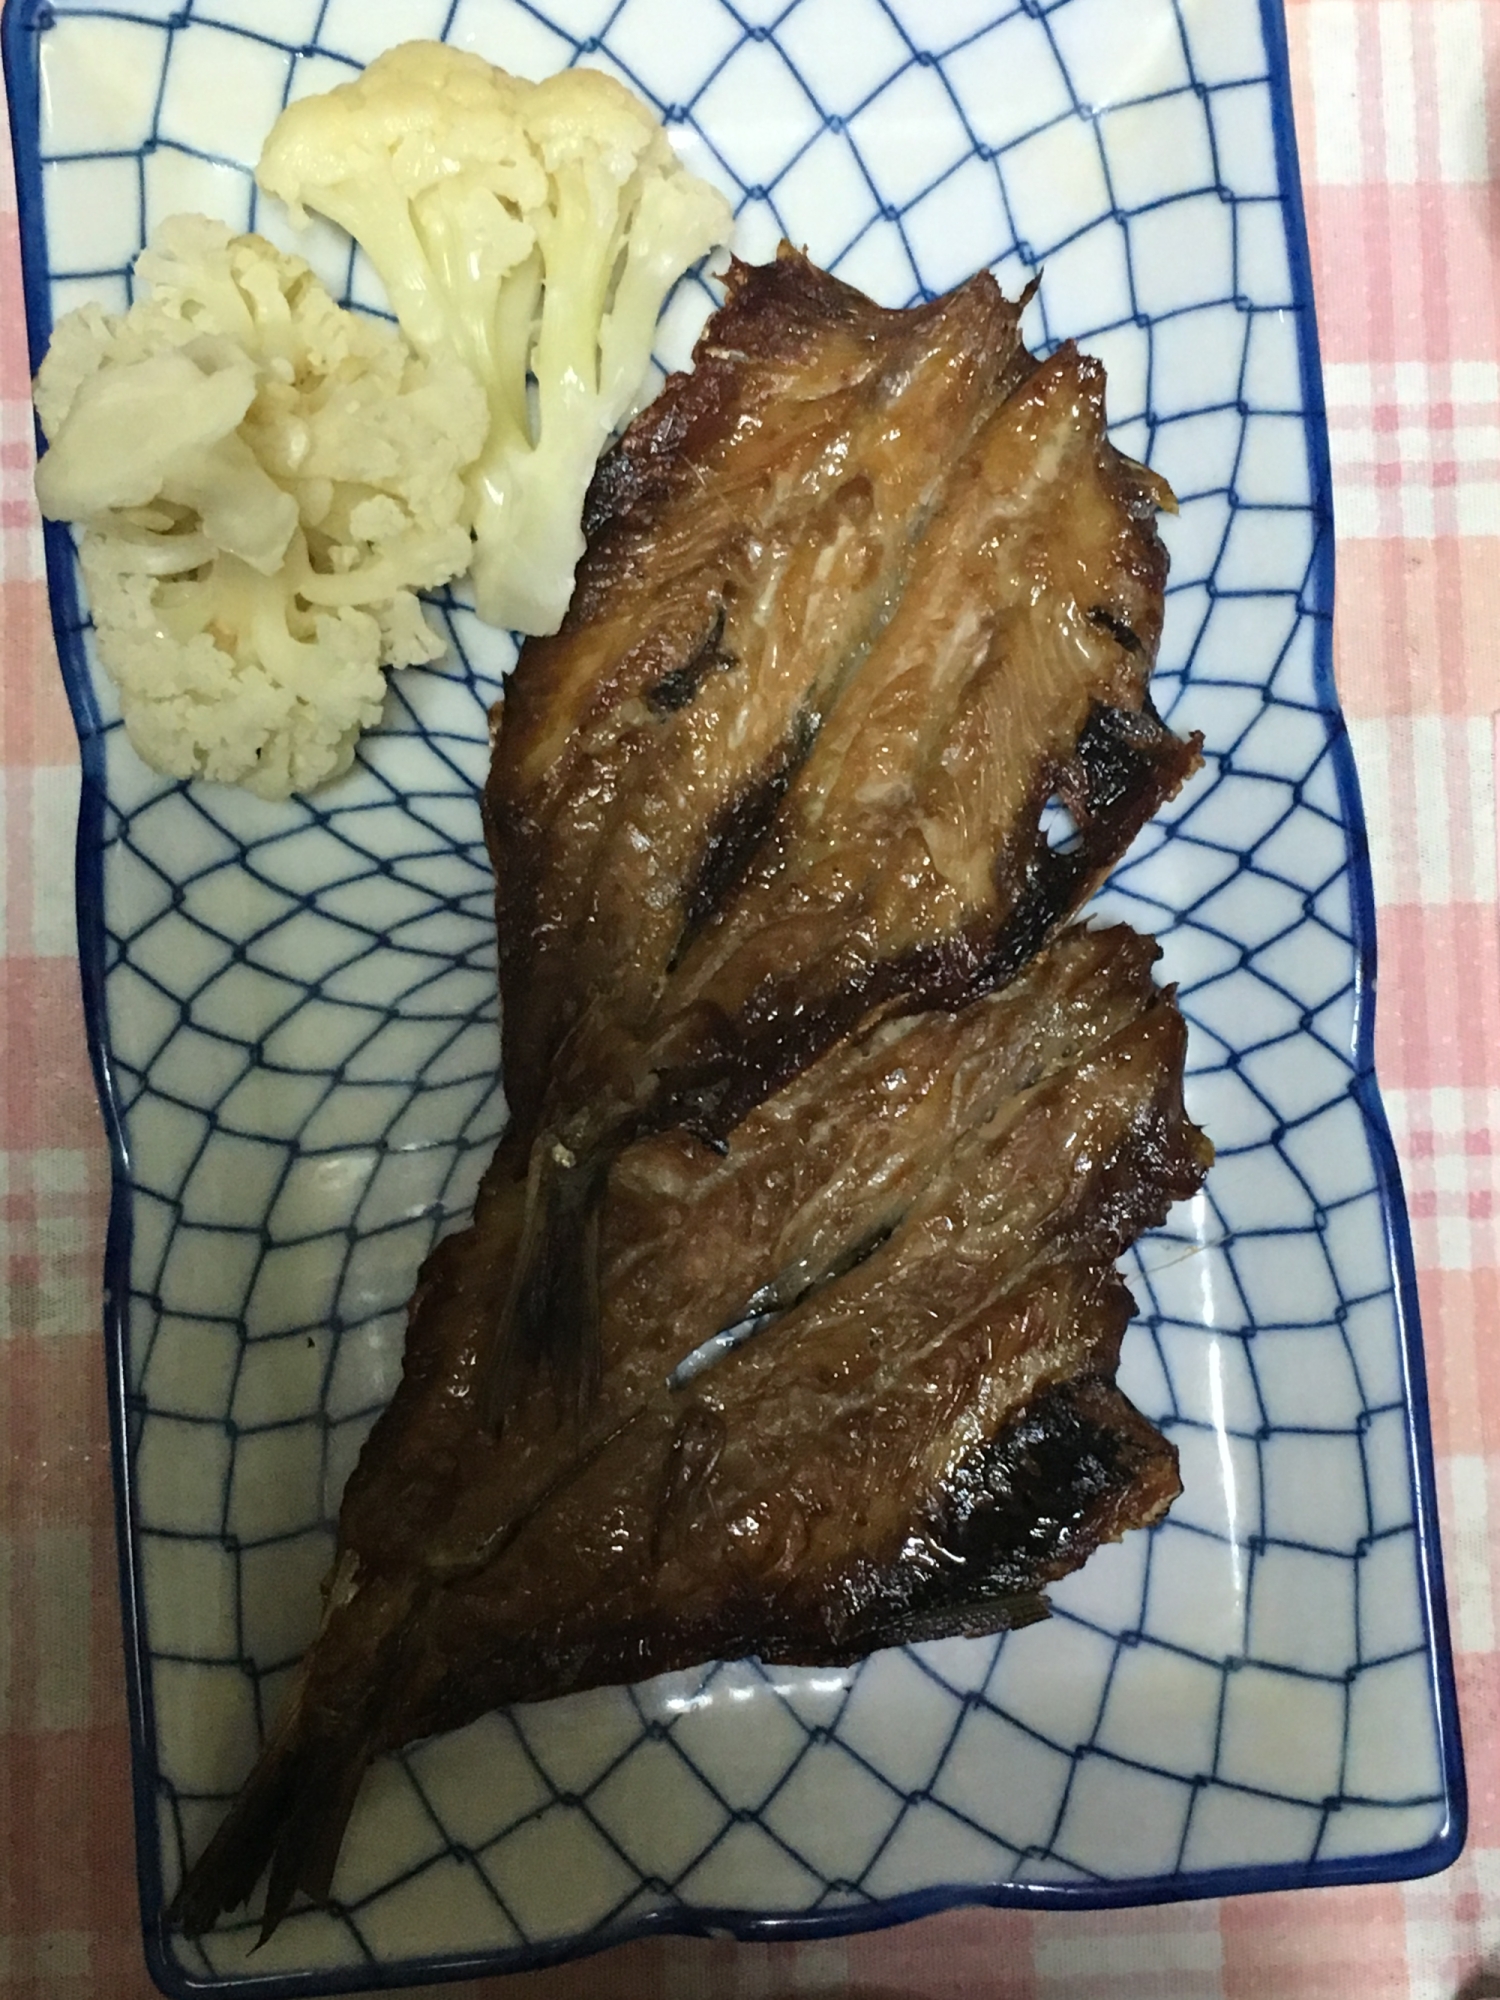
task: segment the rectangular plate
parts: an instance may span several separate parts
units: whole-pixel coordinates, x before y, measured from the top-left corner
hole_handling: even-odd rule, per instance
[[[503,1714],[379,1766],[365,1785],[327,1912],[298,1913],[251,1962],[248,1920],[191,1945],[164,1928],[162,1906],[239,1783],[314,1622],[343,1477],[399,1370],[404,1300],[435,1232],[464,1213],[499,1120],[490,883],[476,809],[491,701],[512,647],[449,601],[450,662],[395,677],[384,723],[337,786],[288,806],[155,778],[125,744],[110,686],[94,671],[68,534],[47,529],[52,613],[83,749],[79,952],[115,1171],[107,1303],[146,1946],[168,1990],[325,1991],[537,1963],[658,1927],[782,1938],[878,1925],[964,1901],[1077,1907],[1419,1874],[1449,1863],[1462,1843],[1464,1808],[1408,1233],[1370,1061],[1373,918],[1358,793],[1331,677],[1332,542],[1326,449],[1281,16],[1272,0],[750,0],[732,12],[718,0],[132,0],[130,7],[11,0],[4,29],[34,359],[59,312],[89,297],[118,307],[148,224],[194,206],[300,247],[344,296],[379,306],[379,291],[331,228],[297,241],[247,174],[278,108],[406,36],[443,33],[533,76],[578,60],[614,66],[663,109],[682,152],[736,197],[739,254],[764,258],[783,232],[889,304],[945,288],[988,262],[1012,292],[1042,269],[1032,344],[1074,336],[1108,362],[1115,439],[1168,475],[1182,499],[1157,700],[1180,728],[1204,731],[1206,769],[1130,854],[1102,906],[1160,934],[1192,1028],[1190,1106],[1219,1146],[1207,1190],[1139,1249],[1123,1385],[1179,1446],[1187,1490],[1162,1528],[1105,1550],[1056,1592],[1054,1621],[1001,1639],[931,1645],[830,1673],[725,1665]],[[661,352],[681,360],[709,302],[697,281],[678,288]]]

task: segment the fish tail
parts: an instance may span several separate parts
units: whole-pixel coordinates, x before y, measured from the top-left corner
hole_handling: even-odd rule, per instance
[[[611,1161],[597,1153],[577,1155],[552,1134],[543,1133],[533,1147],[528,1166],[525,1216],[509,1289],[490,1340],[478,1359],[477,1405],[488,1428],[498,1433],[512,1407],[540,1375],[549,1378],[560,1417],[586,1412],[597,1391],[601,1368],[599,1277],[598,1267],[600,1210]]]
[[[306,1710],[293,1703],[283,1715],[231,1811],[187,1873],[167,1917],[190,1937],[202,1936],[222,1916],[245,1905],[269,1868],[269,1877],[259,1942],[264,1944],[279,1925],[299,1891],[317,1905],[327,1901],[344,1832],[371,1753],[369,1738],[334,1724],[322,1731],[310,1726]]]

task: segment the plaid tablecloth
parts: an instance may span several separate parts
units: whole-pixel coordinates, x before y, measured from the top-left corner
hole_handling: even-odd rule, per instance
[[[1408,1187],[1419,1269],[1471,1797],[1471,1842],[1457,1867],[1430,1881],[1091,1916],[965,1912],[854,1939],[777,1948],[662,1941],[482,1988],[511,2000],[785,2000],[811,1993],[884,2000],[1500,2000],[1500,1647],[1490,1539],[1490,1484],[1500,1513],[1500,967],[1495,788],[1500,722],[1500,133],[1500,0],[1288,0],[1340,525],[1337,670],[1365,786],[1379,908],[1378,1064]],[[0,187],[0,942],[0,2000],[132,2000],[151,1992],[139,1950],[98,1292],[107,1191],[104,1145],[86,1060],[73,940],[70,851],[78,788],[74,742],[48,629],[31,478],[32,440],[12,190]]]

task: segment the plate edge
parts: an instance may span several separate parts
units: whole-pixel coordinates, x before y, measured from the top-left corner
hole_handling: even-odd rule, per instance
[[[1316,303],[1296,121],[1284,0],[1258,0],[1270,84],[1280,195],[1297,316],[1299,362],[1312,503],[1319,534],[1313,562],[1314,679],[1319,705],[1330,728],[1329,753],[1350,842],[1351,939],[1355,955],[1353,1048],[1354,1092],[1370,1145],[1392,1278],[1405,1393],[1405,1426],[1411,1458],[1413,1514],[1438,1753],[1449,1820],[1436,1843],[1444,1857],[1413,1873],[1433,1873],[1457,1860],[1467,1836],[1468,1799],[1440,1535],[1431,1421],[1415,1263],[1402,1175],[1378,1083],[1373,1053],[1377,982],[1377,927],[1367,825],[1357,768],[1335,680],[1333,652],[1336,546],[1331,464]]]
[[[157,1770],[155,1721],[147,1666],[142,1583],[134,1533],[134,1479],[127,1441],[129,1387],[126,1360],[133,1211],[124,1116],[107,1033],[105,990],[107,940],[103,920],[103,831],[106,805],[104,735],[80,641],[81,615],[70,536],[62,524],[43,522],[45,578],[52,635],[79,745],[81,788],[74,851],[75,919],[87,1050],[109,1153],[110,1193],[101,1276],[106,1400],[130,1753],[131,1806],[135,1835],[135,1869],[148,1971],[165,1992],[175,1990],[152,1940],[163,1901],[160,1840],[149,1776]],[[52,330],[50,292],[38,274],[48,268],[40,145],[39,51],[32,41],[54,17],[46,0],[4,0],[0,10],[0,65],[4,75],[16,198],[22,295],[31,372],[38,368]],[[34,444],[42,441],[33,417]]]
[[[1316,314],[1282,0],[1257,0],[1268,73],[1281,208],[1293,285],[1312,508],[1318,535],[1313,565],[1314,681],[1348,836],[1354,976],[1353,1089],[1369,1137],[1390,1260],[1405,1388],[1420,1588],[1447,1818],[1430,1843],[1394,1853],[1083,1885],[944,1884],[848,1911],[769,1916],[730,1911],[658,1911],[603,1933],[467,1956],[367,1964],[341,1971],[200,1978],[174,1960],[164,1922],[160,1830],[148,1793],[156,1763],[141,1584],[133,1534],[134,1490],[126,1444],[128,1291],[110,1280],[130,1267],[131,1193],[122,1107],[107,1040],[103,909],[104,738],[79,637],[80,608],[67,529],[44,523],[48,601],[63,678],[79,739],[83,781],[75,859],[80,969],[88,1047],[111,1156],[111,1198],[104,1259],[104,1321],[110,1436],[131,1742],[137,1879],[148,1971],[163,1992],[173,1996],[242,1993],[265,2000],[454,1980],[554,1965],[649,1935],[731,1936],[748,1941],[808,1939],[879,1929],[958,1907],[1105,1910],[1297,1888],[1414,1879],[1450,1866],[1465,1844],[1467,1798],[1438,1523],[1429,1405],[1412,1247],[1399,1167],[1374,1072],[1373,1025],[1376,979],[1375,918],[1365,811],[1333,672],[1334,545],[1331,476]],[[39,138],[38,63],[30,40],[55,18],[47,0],[3,0],[0,33],[15,169],[23,294],[32,367],[38,365],[51,331],[50,295],[36,276],[47,264]]]

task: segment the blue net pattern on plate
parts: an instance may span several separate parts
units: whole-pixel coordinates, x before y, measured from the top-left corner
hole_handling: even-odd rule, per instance
[[[329,1914],[298,1914],[249,1967],[250,1922],[170,1949],[173,1976],[304,1975],[359,1985],[390,1968],[590,1941],[648,1919],[877,1921],[882,1908],[1046,1890],[1078,1900],[1379,1873],[1430,1863],[1452,1830],[1414,1479],[1383,1132],[1360,1071],[1355,909],[1365,864],[1337,713],[1320,678],[1332,574],[1320,444],[1304,406],[1304,323],[1277,160],[1277,91],[1255,1],[1115,0],[797,0],[779,6],[655,0],[193,0],[183,7],[58,5],[32,16],[53,107],[41,141],[45,239],[27,251],[55,314],[87,296],[121,305],[148,221],[196,205],[295,243],[347,298],[380,310],[378,288],[332,230],[294,240],[243,171],[280,105],[410,35],[443,34],[533,74],[582,59],[614,67],[661,109],[684,153],[736,195],[740,255],[766,256],[782,233],[892,304],[940,290],[988,262],[1012,291],[1041,269],[1033,345],[1075,337],[1107,360],[1116,439],[1169,476],[1181,500],[1157,701],[1178,727],[1205,732],[1207,768],[1132,851],[1100,906],[1158,934],[1192,1028],[1190,1105],[1220,1149],[1207,1189],[1131,1260],[1139,1305],[1121,1381],[1180,1447],[1186,1490],[1165,1526],[1101,1554],[1056,1592],[1053,1624],[996,1641],[944,1642],[821,1676],[733,1664],[494,1718],[379,1767],[366,1784]],[[394,677],[385,726],[337,788],[287,808],[154,779],[125,747],[108,686],[85,669],[86,620],[59,620],[99,838],[85,869],[84,950],[129,1177],[129,1249],[115,1239],[151,1762],[141,1770],[167,1892],[244,1772],[313,1626],[342,1480],[399,1368],[403,1307],[433,1237],[463,1216],[499,1125],[491,888],[475,801],[509,644],[445,598],[451,660]],[[708,303],[698,279],[681,286],[664,323],[662,361],[680,361]],[[108,101],[62,87],[104,64]]]

